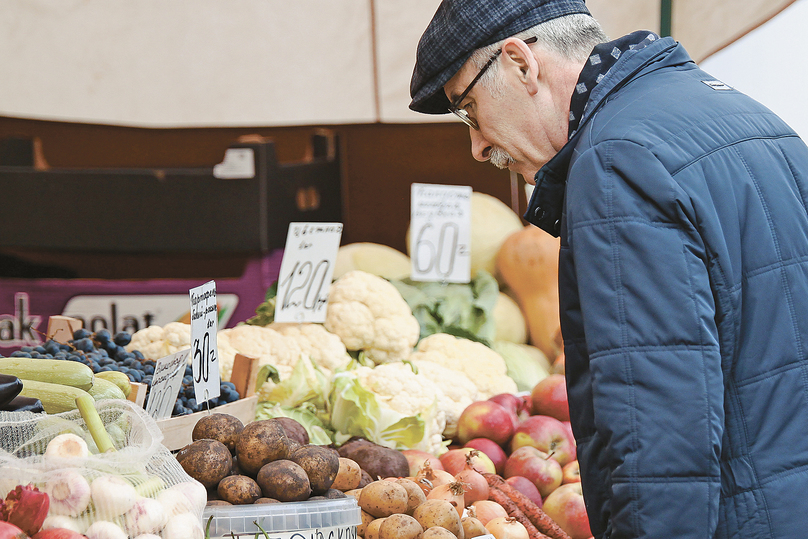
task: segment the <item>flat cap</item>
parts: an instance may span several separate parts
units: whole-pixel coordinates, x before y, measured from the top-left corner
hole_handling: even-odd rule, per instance
[[[417,50],[416,61],[410,86],[412,101],[409,106],[414,111],[431,114],[448,113],[450,103],[442,88],[465,63],[475,50],[507,38],[541,23],[563,16],[577,13],[590,14],[583,0],[443,0],[421,38]]]

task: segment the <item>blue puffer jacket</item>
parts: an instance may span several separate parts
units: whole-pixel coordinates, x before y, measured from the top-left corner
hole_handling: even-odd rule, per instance
[[[561,238],[559,283],[569,399],[591,528],[596,538],[768,538],[799,539],[808,537],[808,177],[808,148],[775,114],[697,68],[682,47],[666,37],[643,49],[625,53],[591,95],[586,116],[574,137],[536,176],[537,184],[525,218]]]

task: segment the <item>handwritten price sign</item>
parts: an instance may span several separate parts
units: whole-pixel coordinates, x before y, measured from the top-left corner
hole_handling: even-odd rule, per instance
[[[220,396],[220,378],[217,343],[217,317],[218,313],[216,295],[216,285],[214,280],[190,290],[191,312],[191,354],[194,383],[194,390],[197,403],[201,403]]]
[[[325,322],[327,300],[334,269],[334,263],[339,247],[343,225],[339,223],[290,223],[279,275],[275,314],[275,322],[305,322],[320,323]]]
[[[171,415],[181,387],[190,350],[183,350],[162,358],[157,361],[146,407],[146,412],[155,420],[167,419]]]
[[[422,184],[415,183],[411,187],[411,215],[410,248],[412,267],[412,279],[416,281],[432,281],[466,283],[470,281],[470,240],[471,230],[470,205],[472,188],[468,186],[457,186]]]

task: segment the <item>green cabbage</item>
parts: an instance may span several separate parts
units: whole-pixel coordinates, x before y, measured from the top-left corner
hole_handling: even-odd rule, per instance
[[[516,381],[518,391],[531,391],[537,383],[550,374],[551,365],[543,352],[534,346],[526,344],[520,344],[507,341],[495,341],[491,347],[502,356],[507,366],[507,375]]]

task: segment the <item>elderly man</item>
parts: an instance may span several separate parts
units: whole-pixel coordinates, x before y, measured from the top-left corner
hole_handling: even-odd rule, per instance
[[[559,281],[568,395],[590,525],[595,538],[798,538],[808,536],[808,193],[808,150],[800,138],[769,110],[698,68],[678,43],[645,30],[608,42],[582,0],[443,0],[420,41],[411,86],[412,110],[433,114],[452,112],[469,126],[473,157],[517,172],[536,185],[524,218],[561,240]]]

